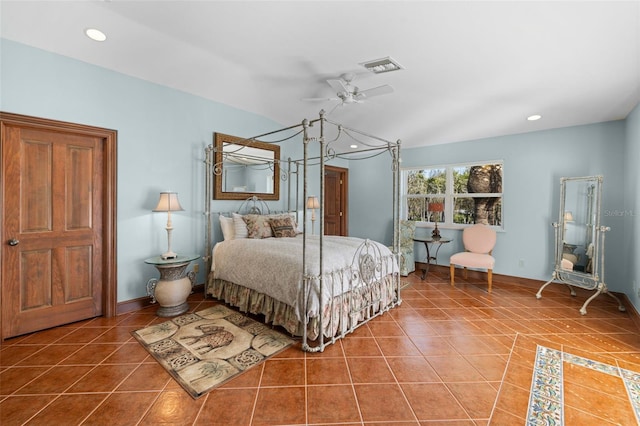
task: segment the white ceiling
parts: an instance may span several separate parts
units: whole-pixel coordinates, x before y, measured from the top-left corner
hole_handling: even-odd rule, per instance
[[[303,118],[315,119],[321,107],[330,112],[337,102],[304,102],[302,98],[335,96],[325,80],[349,71],[358,74],[355,83],[362,90],[389,83],[396,92],[334,109],[329,118],[389,140],[402,139],[404,147],[438,144],[605,121],[623,119],[640,100],[640,0],[628,1],[333,1],[22,1],[0,1],[0,36],[266,116],[284,125],[300,123]],[[358,64],[390,55],[406,68],[397,72],[373,75]],[[109,36],[106,42],[96,43],[82,34],[88,27],[99,28]],[[531,113],[544,115],[536,123],[525,120]]]

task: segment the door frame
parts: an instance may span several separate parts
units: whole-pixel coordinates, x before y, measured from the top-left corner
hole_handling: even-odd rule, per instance
[[[57,132],[72,133],[97,137],[103,139],[103,181],[104,185],[102,202],[103,224],[102,242],[103,246],[102,271],[102,305],[104,317],[114,317],[117,313],[117,264],[116,260],[117,198],[117,131],[103,128],[55,120],[4,112],[0,111],[0,134],[4,134],[4,127],[8,124],[21,127]],[[0,246],[0,271],[3,266],[3,252],[6,241],[1,241]],[[4,191],[0,191],[0,211],[4,211]],[[3,235],[3,221],[0,219],[0,235]],[[2,149],[0,149],[0,165],[2,162]],[[0,311],[3,302],[0,295]],[[0,330],[2,330],[1,317],[0,315]],[[5,339],[1,335],[0,340]]]

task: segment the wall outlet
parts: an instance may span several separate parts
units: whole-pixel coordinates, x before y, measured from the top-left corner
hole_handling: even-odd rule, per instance
[[[200,272],[199,271],[199,264],[197,263],[195,264],[194,264],[193,268],[193,272],[196,273]]]
[[[522,267],[520,268],[524,267],[525,261],[524,263],[524,259],[519,259],[518,263],[518,267]]]

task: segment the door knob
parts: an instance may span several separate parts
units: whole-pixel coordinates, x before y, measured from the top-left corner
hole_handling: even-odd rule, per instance
[[[19,244],[19,240],[18,240],[14,238],[15,239],[10,239],[8,242],[9,245],[11,246],[15,246]]]

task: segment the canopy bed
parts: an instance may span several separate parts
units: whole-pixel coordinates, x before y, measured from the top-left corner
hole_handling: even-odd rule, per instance
[[[604,251],[605,233],[611,229],[600,224],[603,176],[589,176],[587,177],[564,177],[560,179],[561,186],[560,197],[559,221],[552,224],[555,230],[555,262],[554,269],[551,279],[540,287],[536,295],[539,300],[542,296],[542,292],[550,283],[559,282],[568,285],[572,296],[576,295],[573,286],[596,291],[584,303],[579,311],[583,316],[587,313],[586,309],[589,303],[602,293],[607,294],[617,301],[619,311],[625,311],[625,307],[615,295],[609,292],[604,280]]]
[[[312,352],[323,351],[325,347],[350,333],[366,322],[400,304],[399,245],[399,166],[400,142],[391,142],[333,122],[321,111],[318,119],[245,139],[236,138],[226,143],[222,137],[216,139],[217,144],[206,147],[206,190],[205,213],[207,217],[206,258],[210,263],[205,293],[247,312],[264,315],[266,322],[283,327],[292,334],[301,337],[303,350]],[[393,188],[390,206],[394,234],[392,247],[367,239],[324,235],[324,164],[334,158],[363,160],[383,154],[389,154]],[[252,185],[238,185],[247,198],[233,212],[212,212],[211,201],[221,194],[220,189],[228,163],[250,162],[260,170],[272,170],[276,188],[281,180],[287,183],[286,209],[274,213],[261,194],[252,194]],[[280,143],[297,137],[302,137],[303,159],[282,161],[277,155],[256,155],[255,147],[270,151],[269,145]],[[319,234],[314,235],[309,229],[304,201],[309,197],[309,182],[315,172],[319,183]],[[337,142],[351,137],[363,148],[341,153],[335,148]],[[213,238],[217,219],[223,238]],[[309,155],[310,144],[317,144],[317,156]],[[241,159],[245,147],[250,154],[248,159]],[[275,136],[283,139],[267,142],[265,138]],[[327,141],[327,131],[333,132],[332,139]],[[315,137],[311,133],[312,128],[320,133]],[[232,141],[234,149],[227,149]]]

